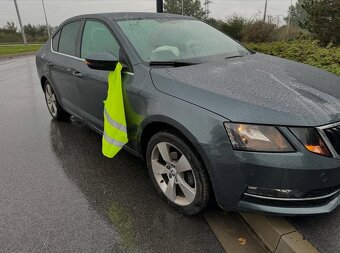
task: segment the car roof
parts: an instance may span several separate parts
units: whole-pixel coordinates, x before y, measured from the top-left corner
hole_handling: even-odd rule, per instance
[[[134,19],[157,19],[161,18],[178,19],[193,19],[195,18],[191,17],[179,15],[164,13],[141,12],[140,12],[113,12],[109,13],[86,14],[73,17],[68,20],[83,18],[97,18],[101,17],[107,19],[109,19],[115,22],[116,21]]]

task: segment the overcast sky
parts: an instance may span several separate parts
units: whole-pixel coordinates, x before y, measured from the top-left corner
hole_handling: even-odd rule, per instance
[[[64,20],[70,17],[80,14],[102,12],[133,11],[139,11],[154,12],[156,8],[155,0],[44,0],[49,23],[54,26],[58,25]],[[217,18],[223,18],[234,13],[237,13],[250,18],[263,13],[265,2],[265,0],[212,0],[213,2],[210,8],[212,17]],[[41,0],[17,0],[23,23],[41,24],[45,23],[44,18]],[[17,24],[17,18],[13,0],[0,0],[0,26],[4,25],[7,21],[13,21]],[[282,15],[287,15],[287,11],[291,0],[268,0],[268,13],[273,16]],[[292,0],[294,4],[296,0]],[[284,17],[280,17],[281,21]]]

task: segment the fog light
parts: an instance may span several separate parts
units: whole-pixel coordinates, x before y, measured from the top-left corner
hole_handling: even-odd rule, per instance
[[[284,189],[277,189],[261,188],[257,187],[249,186],[246,191],[246,193],[254,195],[264,196],[264,197],[283,198],[298,198],[302,196],[305,192],[305,191],[298,190]]]

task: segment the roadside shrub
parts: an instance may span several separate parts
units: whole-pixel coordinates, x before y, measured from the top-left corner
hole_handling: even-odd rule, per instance
[[[300,40],[286,41],[267,43],[246,43],[246,47],[247,47],[255,51],[263,53],[281,57],[311,65],[325,70],[331,72],[340,76],[340,47],[331,47],[323,48],[318,45],[318,41],[306,40],[298,39]]]
[[[233,38],[237,40],[241,40],[243,36],[245,29],[249,23],[249,21],[245,18],[236,14],[234,14],[226,19],[226,21],[221,23],[219,29],[223,32],[227,34]]]
[[[292,26],[290,27],[288,33],[287,30],[287,26],[283,26],[276,29],[275,28],[273,39],[274,37],[274,41],[294,40],[303,36],[306,37],[308,37],[308,32],[303,30],[300,28],[296,26]]]
[[[203,21],[213,27],[219,30],[221,30],[221,26],[223,22],[224,21],[212,18],[207,18],[209,19],[204,19]]]
[[[256,21],[250,23],[245,27],[242,40],[246,42],[252,42],[256,43],[267,42],[271,42],[275,39],[274,34],[275,28],[276,26],[274,24],[261,21]]]

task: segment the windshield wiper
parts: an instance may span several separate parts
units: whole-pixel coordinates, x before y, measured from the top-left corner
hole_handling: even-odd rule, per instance
[[[225,59],[229,59],[241,57],[244,57],[246,55],[237,55],[233,56],[225,57]]]
[[[169,66],[176,67],[187,66],[201,64],[197,62],[195,62],[173,61],[151,61],[149,64],[149,66]]]

